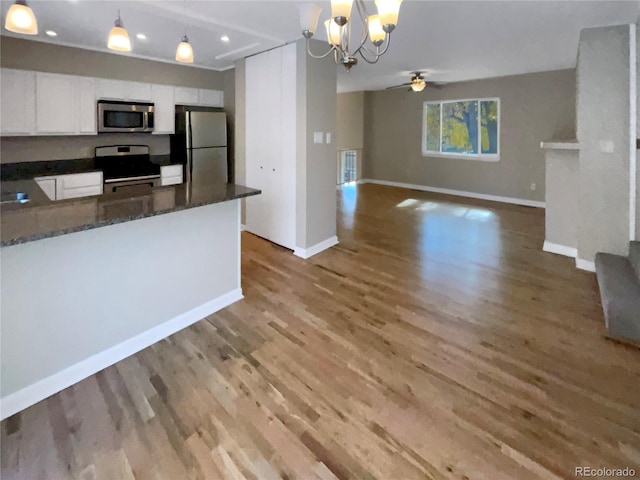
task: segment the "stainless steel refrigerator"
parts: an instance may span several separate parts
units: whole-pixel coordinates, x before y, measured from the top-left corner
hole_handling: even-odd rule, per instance
[[[219,109],[200,107],[176,106],[176,133],[171,136],[171,148],[172,160],[180,160],[185,166],[185,179],[189,190],[196,191],[201,187],[224,184],[229,181],[229,175],[226,113]]]

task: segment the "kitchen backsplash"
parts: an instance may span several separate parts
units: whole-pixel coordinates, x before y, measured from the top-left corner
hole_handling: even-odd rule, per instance
[[[94,147],[113,145],[149,145],[151,155],[161,155],[170,153],[170,135],[132,134],[99,134],[101,135],[73,136],[45,136],[3,137],[0,141],[0,164],[10,163],[70,159],[94,157]]]

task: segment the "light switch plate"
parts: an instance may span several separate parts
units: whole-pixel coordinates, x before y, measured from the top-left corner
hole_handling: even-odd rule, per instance
[[[326,144],[331,144],[331,134],[332,133],[328,132],[326,134]]]
[[[317,144],[322,144],[323,142],[323,136],[324,138],[323,132],[314,132],[314,143]]]

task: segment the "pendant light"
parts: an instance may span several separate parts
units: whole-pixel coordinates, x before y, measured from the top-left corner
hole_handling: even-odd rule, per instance
[[[180,43],[177,48],[175,57],[177,61],[184,63],[194,63],[194,56],[192,47],[188,40],[186,24],[186,0],[184,0],[183,9],[183,16],[184,20],[185,32]]]
[[[120,51],[131,51],[131,46],[129,36],[125,28],[124,27],[120,17],[120,10],[118,10],[118,16],[115,22],[114,26],[111,30],[109,34],[108,41],[108,48],[113,50]]]
[[[5,27],[8,30],[17,33],[29,35],[38,35],[38,30],[37,21],[33,11],[27,4],[26,0],[16,0],[14,4],[9,9],[6,16]]]

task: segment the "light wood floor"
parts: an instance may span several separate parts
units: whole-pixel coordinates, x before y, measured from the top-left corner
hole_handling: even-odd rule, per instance
[[[633,467],[640,476],[640,350],[603,339],[604,327],[594,274],[576,270],[571,259],[543,253],[544,214],[541,210],[451,197],[367,184],[338,191],[340,245],[307,261],[245,232],[242,265],[245,300],[2,422],[2,479],[277,479],[535,479],[574,478],[574,467]]]

